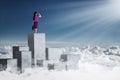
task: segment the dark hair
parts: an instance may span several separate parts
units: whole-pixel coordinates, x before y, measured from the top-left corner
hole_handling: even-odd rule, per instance
[[[35,11],[33,16],[33,20],[35,20],[35,16],[37,12],[38,13],[39,12]]]

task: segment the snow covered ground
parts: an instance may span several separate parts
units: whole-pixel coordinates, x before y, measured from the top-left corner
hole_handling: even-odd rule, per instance
[[[77,47],[67,47],[62,50],[66,53],[80,54],[80,58],[81,57],[78,65],[79,67],[79,69],[77,70],[59,71],[56,70],[52,71],[48,71],[47,69],[43,68],[38,68],[26,69],[24,73],[20,74],[13,73],[8,70],[0,72],[0,80],[120,80],[120,75],[119,77],[120,71],[120,47],[118,46],[112,46],[103,48],[103,47],[96,46],[94,47],[89,46],[81,48]]]

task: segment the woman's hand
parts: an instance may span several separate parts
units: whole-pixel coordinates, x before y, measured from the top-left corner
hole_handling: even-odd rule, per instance
[[[40,19],[42,17],[40,13],[39,14]]]

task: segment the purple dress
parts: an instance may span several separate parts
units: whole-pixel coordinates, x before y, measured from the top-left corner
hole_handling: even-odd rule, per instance
[[[32,29],[34,29],[38,28],[38,24],[39,16],[35,16],[34,21],[33,19],[34,23],[32,27]]]

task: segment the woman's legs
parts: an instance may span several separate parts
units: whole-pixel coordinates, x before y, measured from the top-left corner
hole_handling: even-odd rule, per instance
[[[38,29],[36,27],[34,30],[34,33],[37,33]]]
[[[34,22],[33,29],[35,34],[36,33],[38,32],[38,22]]]

